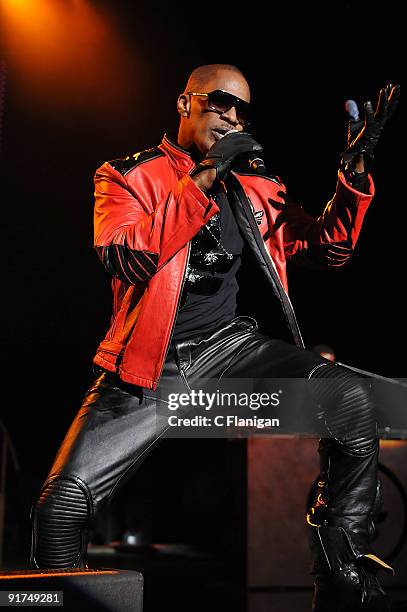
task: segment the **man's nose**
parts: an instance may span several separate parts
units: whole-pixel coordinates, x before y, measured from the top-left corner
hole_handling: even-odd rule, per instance
[[[221,117],[227,120],[230,124],[234,125],[234,126],[239,124],[239,119],[238,121],[236,110],[234,106],[232,106],[232,107],[223,113],[222,113]]]

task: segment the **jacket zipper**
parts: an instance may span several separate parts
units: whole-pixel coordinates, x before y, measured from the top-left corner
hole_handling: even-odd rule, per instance
[[[188,243],[188,251],[186,263],[184,271],[183,278],[178,298],[176,310],[171,332],[167,346],[158,378],[158,382],[160,380],[166,359],[169,349],[173,335],[175,327],[177,317],[180,303],[185,283],[186,277],[186,272],[188,267],[190,255],[191,247],[191,240]]]
[[[272,276],[276,283],[279,294],[279,298],[285,315],[294,338],[296,344],[303,348],[304,348],[304,344],[294,310],[290,299],[282,285],[281,280],[278,274],[275,263],[267,249],[261,236],[257,225],[253,216],[247,214],[247,207],[245,203],[247,204],[247,199],[244,193],[242,198],[242,188],[237,178],[233,176],[233,178],[236,183],[236,193],[241,204],[245,215],[247,219],[260,252],[264,257],[263,248],[272,268]],[[284,301],[286,299],[289,306],[288,310]],[[261,238],[262,244],[259,243],[259,237]]]

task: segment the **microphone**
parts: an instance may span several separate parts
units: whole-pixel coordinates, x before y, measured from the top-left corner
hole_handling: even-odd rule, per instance
[[[347,128],[347,139],[348,145],[350,144],[362,128],[364,121],[360,118],[358,105],[354,100],[348,99],[345,103],[345,109],[347,113],[348,117]]]
[[[262,175],[266,173],[266,167],[264,162],[263,159],[258,156],[255,156],[247,158],[243,161],[246,161],[251,171],[256,172],[254,173],[258,174]],[[228,134],[240,131],[235,129],[232,129],[227,132],[223,135],[225,136]]]
[[[346,101],[345,105],[345,109],[349,116],[354,122],[359,121],[359,111],[357,103],[353,100],[350,99]]]

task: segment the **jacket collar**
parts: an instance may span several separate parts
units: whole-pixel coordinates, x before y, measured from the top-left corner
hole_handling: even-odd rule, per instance
[[[190,171],[195,165],[188,150],[185,149],[178,144],[171,140],[167,134],[165,134],[159,147],[160,149],[164,151],[169,158],[171,163],[178,170],[185,173]]]

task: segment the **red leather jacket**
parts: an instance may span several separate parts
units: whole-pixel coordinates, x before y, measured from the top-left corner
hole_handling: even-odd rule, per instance
[[[161,374],[177,313],[192,238],[219,209],[195,184],[188,174],[194,164],[188,152],[165,137],[159,146],[123,159],[104,163],[97,171],[95,177],[95,231],[94,244],[101,259],[112,276],[113,310],[110,329],[98,348],[93,362],[105,369],[116,372],[123,381],[155,390]],[[234,173],[228,184],[228,197],[243,236],[264,272],[270,292],[270,299],[278,299],[292,338],[298,346],[304,346],[287,291],[286,260],[291,258],[321,266],[338,267],[347,261],[357,240],[365,212],[374,194],[373,182],[369,176],[369,195],[351,189],[340,172],[335,194],[318,218],[308,216],[299,205],[291,203],[285,196],[285,189],[278,178]]]

